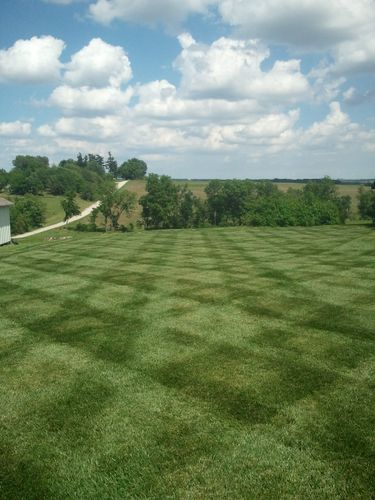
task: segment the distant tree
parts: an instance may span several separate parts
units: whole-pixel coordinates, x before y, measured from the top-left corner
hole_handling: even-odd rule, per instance
[[[362,186],[360,186],[358,194],[358,208],[360,215],[362,219],[371,219],[375,225],[375,186],[370,190],[366,189]]]
[[[171,178],[167,176],[159,176],[155,174],[150,174],[147,179],[146,187],[147,194],[142,197],[139,202],[142,207],[142,218],[146,229],[179,228],[201,226],[204,222],[206,215],[205,204],[200,200],[189,190],[187,186],[181,186],[173,182]]]
[[[159,229],[178,227],[179,209],[179,190],[177,185],[173,183],[170,177],[164,175],[160,176],[156,174],[151,174],[147,177],[146,188],[147,194],[140,198],[139,202],[142,207],[142,216],[146,229],[150,228]]]
[[[337,196],[337,188],[334,181],[330,177],[326,176],[322,179],[315,180],[313,181],[309,181],[304,187],[303,191],[306,196],[313,196],[318,198],[322,200],[334,200]]]
[[[147,172],[147,165],[144,161],[134,158],[125,162],[120,166],[118,170],[118,174],[121,178],[133,180],[134,179],[143,179]]]
[[[77,156],[77,165],[80,167],[84,167],[87,162],[87,156],[86,159],[84,159],[81,152],[79,152]]]
[[[65,213],[64,220],[65,221],[69,220],[72,217],[80,214],[81,212],[79,207],[75,200],[75,194],[71,192],[69,193],[68,193],[65,199],[61,201],[61,205]]]
[[[10,193],[21,195],[28,194],[42,194],[47,187],[48,183],[49,167],[49,161],[47,157],[23,155],[18,155],[13,162],[14,167],[9,174]]]
[[[10,210],[11,229],[13,234],[20,234],[42,226],[45,221],[45,215],[46,209],[43,203],[37,198],[30,196],[26,196],[21,198],[16,198],[13,205]]]
[[[135,206],[137,198],[135,194],[125,189],[117,190],[115,186],[111,185],[107,187],[97,211],[96,210],[95,216],[99,213],[103,214],[105,227],[106,231],[109,228],[113,230],[118,230],[119,226],[119,219],[122,214],[130,214]],[[95,218],[91,221],[95,224]]]
[[[117,176],[118,170],[118,166],[117,162],[112,155],[110,151],[108,154],[108,157],[105,164],[105,167],[108,173],[110,173],[115,179]]]
[[[9,174],[4,169],[0,169],[0,191],[2,191],[8,186],[9,178]]]
[[[82,176],[80,176],[76,169],[69,168],[69,163],[64,163],[64,167],[53,167],[49,169],[48,178],[48,185],[47,190],[53,195],[64,195],[70,192],[77,193],[81,191],[83,186],[83,181]]]

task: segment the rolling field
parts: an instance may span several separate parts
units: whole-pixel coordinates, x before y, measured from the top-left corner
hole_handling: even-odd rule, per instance
[[[374,498],[375,475],[375,230],[367,225],[280,229],[236,228],[142,232],[123,234],[78,234],[63,230],[23,241],[19,245],[0,248],[0,499],[247,498],[334,498]]]

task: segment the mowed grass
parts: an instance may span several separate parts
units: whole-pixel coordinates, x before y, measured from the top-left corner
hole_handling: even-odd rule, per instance
[[[229,498],[374,498],[375,478],[375,230],[364,226],[283,229],[231,228],[142,232],[126,234],[73,234],[64,230],[54,232],[56,240],[40,236],[0,250],[0,499]],[[72,239],[58,239],[68,234]]]

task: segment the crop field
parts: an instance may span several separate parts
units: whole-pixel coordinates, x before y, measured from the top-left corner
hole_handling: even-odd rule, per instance
[[[375,230],[369,226],[355,225],[307,228],[229,228],[98,234],[79,234],[63,229],[0,249],[0,499],[245,498],[291,498],[374,498],[375,476]]]

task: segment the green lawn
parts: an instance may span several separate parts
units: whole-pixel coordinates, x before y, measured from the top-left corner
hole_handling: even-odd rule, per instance
[[[79,234],[61,230],[0,249],[0,499],[5,499],[244,498],[305,498],[312,499],[373,498],[375,481],[375,231],[371,227],[356,226],[274,229],[231,228],[142,232],[123,234]]]

